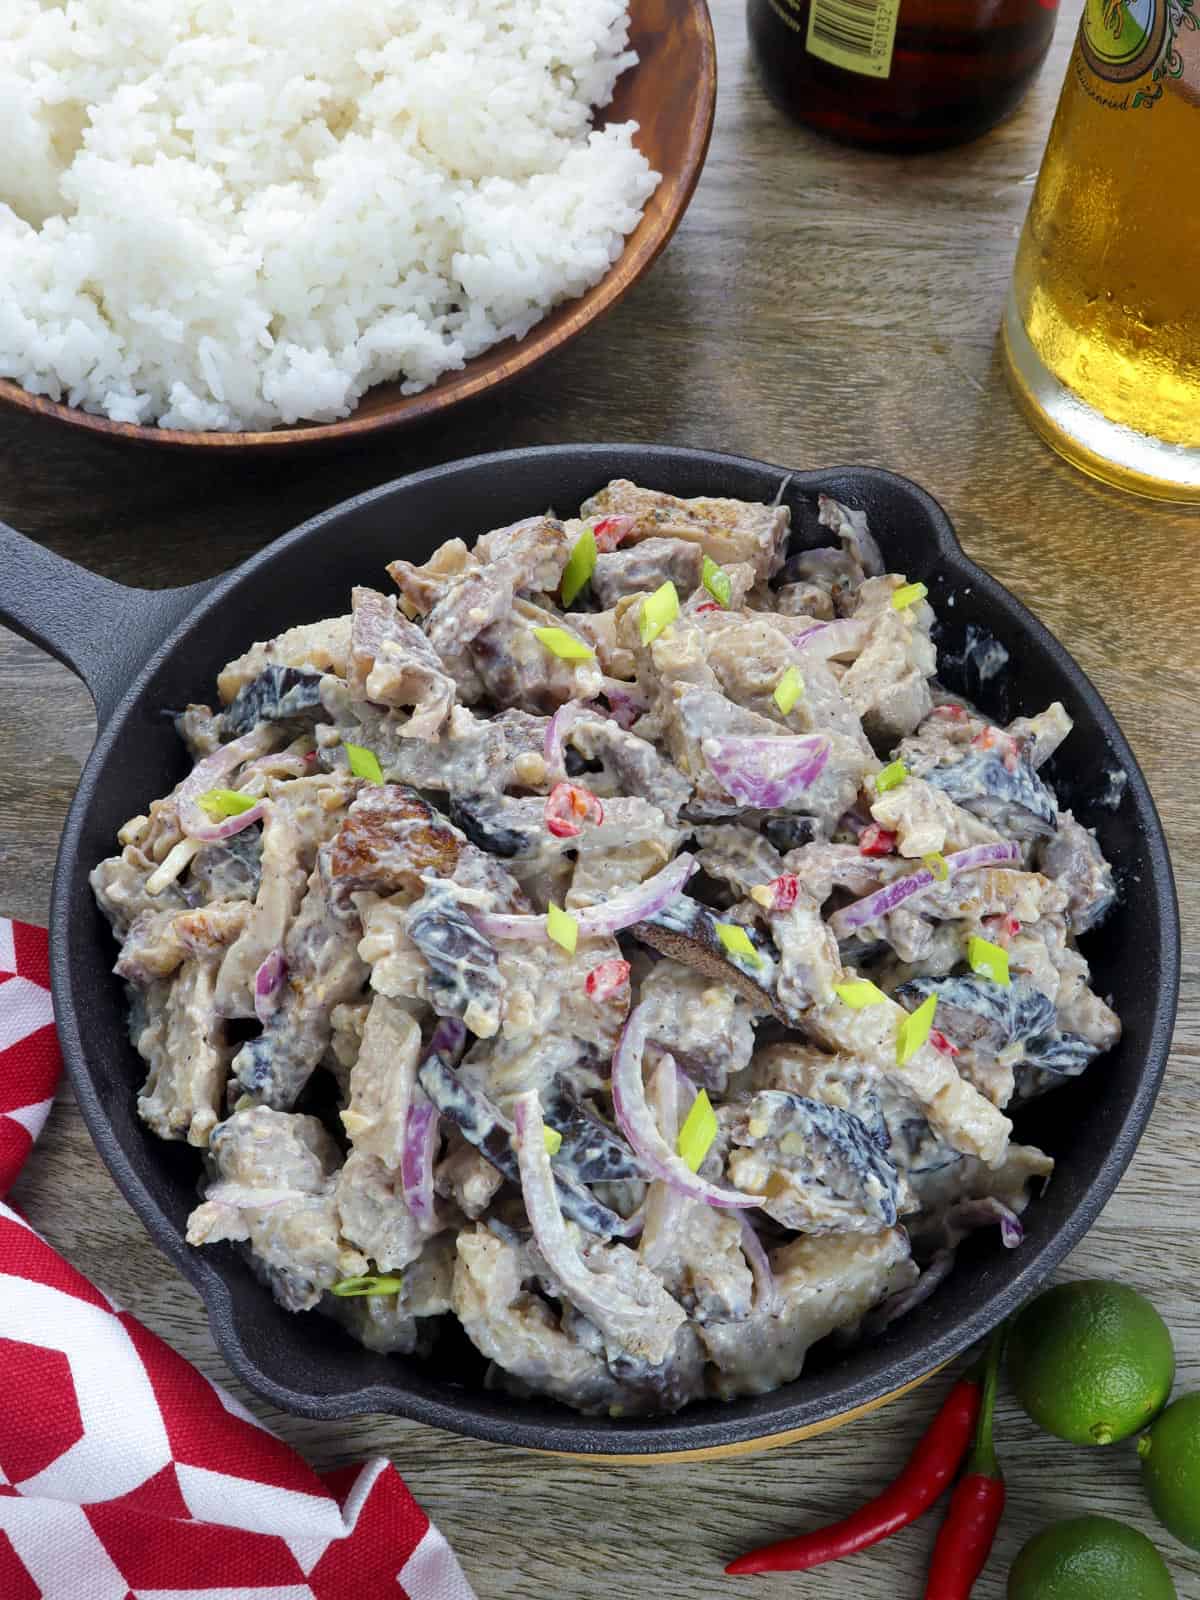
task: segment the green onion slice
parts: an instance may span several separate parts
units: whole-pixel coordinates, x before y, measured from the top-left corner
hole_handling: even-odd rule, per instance
[[[575,952],[578,939],[578,923],[572,915],[551,902],[546,913],[546,929],[549,938],[571,954]]]
[[[558,1153],[563,1141],[562,1134],[557,1130],[543,1123],[543,1140],[546,1151],[551,1157]]]
[[[1008,953],[1001,947],[979,936],[972,936],[968,943],[968,961],[975,974],[987,977],[1003,988],[1011,985]]]
[[[533,628],[533,634],[548,652],[562,660],[580,662],[594,659],[594,651],[581,640],[563,628],[550,626]]]
[[[932,851],[921,858],[926,868],[932,872],[936,880],[940,882],[945,881],[949,878],[950,871],[948,863],[942,854]]]
[[[678,594],[672,581],[668,580],[643,601],[639,620],[640,637],[643,645],[648,645],[664,631],[680,614]]]
[[[703,559],[702,576],[703,587],[721,607],[728,608],[732,594],[731,580],[726,570],[706,554]]]
[[[743,927],[737,924],[717,922],[715,928],[722,945],[728,953],[742,958],[757,966],[762,964],[762,956],[756,948]]]
[[[804,691],[804,679],[795,666],[789,666],[777,684],[773,692],[773,701],[784,716],[791,712]]]
[[[891,603],[893,608],[899,611],[907,609],[927,596],[928,592],[927,586],[921,582],[915,582],[904,585],[893,592]]]
[[[914,1012],[904,1018],[897,1030],[896,1057],[898,1065],[905,1065],[927,1041],[930,1034],[938,1002],[936,995],[930,995]]]
[[[382,784],[384,780],[382,770],[376,754],[369,748],[346,742],[344,746],[346,751],[351,772],[355,776],[377,784]]]
[[[563,572],[560,589],[563,606],[569,606],[591,579],[596,565],[597,548],[593,531],[587,527],[575,542]]]
[[[902,761],[896,760],[885,767],[876,775],[875,782],[876,793],[883,793],[895,788],[902,784],[908,776],[908,770]]]
[[[692,1172],[698,1171],[714,1141],[718,1131],[717,1119],[705,1090],[701,1088],[679,1132],[677,1143],[678,1152]]]
[[[221,820],[241,814],[253,808],[259,802],[254,798],[241,792],[227,788],[214,788],[199,796],[198,803],[209,816],[215,820]]]
[[[885,1002],[888,998],[872,981],[861,979],[835,985],[835,992],[844,1003],[854,1009],[862,1009]]]
[[[400,1276],[380,1275],[363,1275],[345,1278],[332,1285],[331,1292],[340,1297],[370,1296],[381,1295],[389,1296],[397,1294],[403,1289],[403,1280]]]

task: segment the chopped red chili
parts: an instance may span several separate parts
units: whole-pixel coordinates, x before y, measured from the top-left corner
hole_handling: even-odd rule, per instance
[[[975,1582],[987,1561],[1005,1505],[1005,1486],[994,1447],[993,1424],[997,1382],[1005,1332],[1003,1325],[991,1338],[975,1436],[966,1471],[956,1487],[934,1549],[924,1600],[968,1600]]]
[[[555,785],[545,803],[544,817],[547,828],[556,837],[565,838],[579,836],[583,821],[602,822],[604,814],[602,805],[598,798],[586,788],[566,782]]]
[[[877,1497],[844,1520],[808,1534],[757,1549],[733,1561],[724,1570],[732,1575],[805,1570],[862,1550],[905,1527],[928,1509],[951,1483],[970,1443],[980,1405],[981,1389],[977,1375],[971,1373],[956,1383],[898,1477]]]
[[[896,853],[897,833],[882,828],[877,823],[872,823],[864,828],[858,839],[860,853],[870,856],[884,856]]]
[[[960,1054],[960,1048],[949,1040],[941,1030],[932,1027],[929,1037],[931,1044],[942,1053],[953,1057]]]
[[[635,527],[636,517],[626,514],[617,514],[602,518],[593,526],[592,531],[598,552],[606,553],[615,550]]]
[[[966,708],[959,704],[950,703],[939,705],[931,714],[954,720],[964,720],[967,715]]]
[[[772,910],[787,910],[794,904],[799,894],[799,878],[793,874],[785,874],[771,881],[767,886],[773,893]]]
[[[699,605],[695,609],[694,615],[698,615],[702,613],[724,609],[720,604],[714,601],[710,601]]]
[[[994,941],[1006,945],[1009,940],[1021,932],[1021,922],[1011,914],[998,914],[983,919],[982,925]]]
[[[630,963],[624,960],[613,958],[600,963],[588,973],[585,983],[585,990],[589,998],[599,1002],[606,1001],[628,985],[631,969]]]

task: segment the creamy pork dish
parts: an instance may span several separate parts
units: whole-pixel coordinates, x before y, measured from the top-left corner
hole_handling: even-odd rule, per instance
[[[1072,726],[1061,704],[1000,727],[940,684],[925,586],[887,571],[862,512],[821,498],[826,546],[794,549],[787,506],[675,497],[616,480],[565,521],[550,513],[440,548],[424,565],[394,560],[389,591],[355,588],[349,612],[255,644],[219,675],[216,706],[189,705],[176,721],[195,766],[177,788],[127,824],[91,882],[119,942],[133,1040],[148,1069],[138,1111],[154,1134],[200,1147],[206,1171],[187,1235],[197,1248],[232,1240],[289,1311],[328,1311],[374,1351],[425,1354],[453,1316],[503,1388],[607,1415],[673,1411],[697,1398],[759,1394],[798,1377],[810,1346],[835,1331],[870,1334],[936,1290],[966,1233],[987,1226],[1019,1245],[1022,1210],[1053,1167],[1048,1155],[1012,1139],[1011,1109],[1081,1072],[1120,1036],[1075,941],[1114,905],[1114,878],[1097,845],[1038,773]]]

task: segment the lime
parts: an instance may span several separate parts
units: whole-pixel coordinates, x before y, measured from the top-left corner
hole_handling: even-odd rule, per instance
[[[1008,1373],[1017,1399],[1034,1422],[1054,1435],[1077,1444],[1111,1444],[1146,1426],[1167,1402],[1176,1366],[1171,1338],[1166,1325],[1150,1302],[1129,1286],[1102,1280],[1086,1280],[1058,1285],[1035,1298],[1015,1318],[1008,1341]]]
[[[1007,1600],[1177,1600],[1176,1590],[1168,1568],[1152,1543],[1140,1532],[1120,1522],[1100,1516],[1086,1516],[1053,1524],[1032,1537],[1021,1550],[1010,1572],[1007,1587]]]
[[[1178,1398],[1158,1418],[1137,1446],[1142,1462],[1143,1483],[1156,1516],[1178,1540],[1200,1551],[1200,1392]]]

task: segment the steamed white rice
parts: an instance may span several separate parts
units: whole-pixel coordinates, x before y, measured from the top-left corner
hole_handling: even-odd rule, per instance
[[[591,108],[608,103],[617,77],[632,61],[622,0],[0,0],[0,373],[33,391],[122,420],[185,429],[252,429],[345,417],[369,385],[397,377],[414,393],[500,340],[525,334],[552,306],[593,286],[615,261],[658,179],[632,141],[636,124],[591,131]]]

